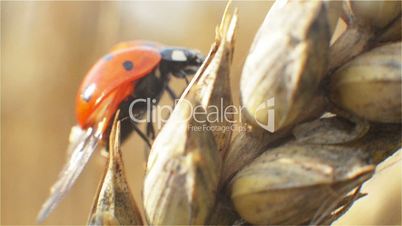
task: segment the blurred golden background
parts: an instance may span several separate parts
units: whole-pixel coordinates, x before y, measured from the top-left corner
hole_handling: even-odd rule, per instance
[[[219,23],[226,2],[191,1],[135,2],[3,2],[1,4],[1,219],[1,225],[35,224],[35,218],[43,202],[48,196],[50,186],[54,183],[65,160],[70,128],[75,123],[74,110],[76,92],[84,75],[94,62],[116,43],[121,41],[139,39],[151,40],[171,45],[190,47],[206,53],[214,39],[215,26]],[[395,156],[362,190],[370,194],[359,201],[338,223],[345,225],[365,225],[369,224],[392,225],[401,225],[401,163]],[[97,152],[76,185],[45,223],[70,225],[75,224],[85,224],[105,162],[104,158]],[[232,86],[234,98],[238,103],[239,77],[243,62],[254,35],[271,4],[267,1],[234,2],[239,9],[239,26],[232,78]],[[143,142],[135,135],[123,145],[123,151],[128,179],[138,204],[141,205],[141,187],[145,165],[143,161]]]

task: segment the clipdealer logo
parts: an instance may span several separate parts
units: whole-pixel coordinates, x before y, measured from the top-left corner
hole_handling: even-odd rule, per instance
[[[254,114],[257,124],[259,125],[266,130],[272,133],[275,131],[275,108],[274,110],[275,102],[275,98],[273,97],[264,102],[258,106],[255,112],[255,116]],[[267,118],[266,122],[267,123],[258,121],[256,115],[260,113],[262,111],[266,111],[267,113]]]
[[[219,106],[208,106],[206,109],[200,105],[193,106],[191,102],[187,100],[182,100],[180,104],[184,104],[188,108],[190,113],[181,120],[186,121],[192,119],[198,123],[204,123],[208,122],[208,125],[197,126],[197,128],[188,128],[191,130],[196,131],[203,130],[220,131],[224,132],[228,130],[247,130],[246,126],[235,126],[238,122],[242,123],[242,113],[246,110],[244,106],[225,105],[225,101],[221,98]],[[147,98],[145,99],[137,99],[131,102],[129,106],[129,116],[132,121],[136,123],[150,123],[148,122],[156,123],[157,128],[160,129],[167,121],[170,115],[173,113],[174,107],[178,102],[176,99],[174,105],[156,105],[157,101],[155,99]],[[275,126],[274,128],[275,113],[274,108],[275,102],[275,98],[271,98],[266,101],[257,107],[256,114],[262,111],[267,111],[267,123],[256,120],[257,124],[269,132],[274,132]],[[222,122],[228,122],[234,124],[230,126],[218,126],[216,125]],[[146,112],[146,115],[142,114],[141,112]]]

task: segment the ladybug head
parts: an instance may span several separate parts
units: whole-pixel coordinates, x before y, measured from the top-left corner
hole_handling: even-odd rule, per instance
[[[185,78],[183,77],[194,75],[203,62],[205,58],[199,51],[182,48],[166,48],[161,51],[163,69],[168,73],[170,73],[174,76],[180,78]]]

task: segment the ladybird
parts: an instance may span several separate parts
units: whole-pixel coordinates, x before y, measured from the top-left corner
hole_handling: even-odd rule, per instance
[[[95,150],[99,146],[107,147],[107,141],[114,115],[120,108],[119,119],[128,118],[128,107],[131,102],[140,98],[149,98],[158,102],[165,90],[173,98],[177,98],[168,83],[171,76],[185,79],[188,83],[187,77],[194,74],[202,64],[204,57],[199,51],[178,47],[169,47],[158,43],[145,41],[121,42],[113,47],[110,52],[98,60],[85,76],[76,96],[76,115],[77,125],[72,128],[70,135],[70,144],[68,148],[69,159],[59,175],[57,182],[52,187],[50,196],[44,204],[38,216],[38,221],[42,222],[71,188],[83,170]],[[121,140],[126,139],[130,132],[135,131],[145,140],[147,136],[154,136],[152,124],[147,124],[147,135],[142,134],[134,123],[122,123],[121,134]],[[137,114],[144,114],[146,108],[145,104],[132,109]]]
[[[96,128],[104,133],[114,114],[123,102],[130,102],[134,99],[139,98],[149,98],[158,100],[164,90],[168,90],[171,95],[172,91],[168,85],[170,75],[186,79],[188,75],[193,75],[203,61],[203,56],[197,51],[174,47],[165,47],[157,43],[141,41],[128,42],[121,43],[115,46],[110,53],[100,59],[92,68],[88,73],[81,85],[76,100],[76,116],[78,124],[82,129],[86,129],[90,127],[95,128],[97,123],[105,120],[102,128]]]

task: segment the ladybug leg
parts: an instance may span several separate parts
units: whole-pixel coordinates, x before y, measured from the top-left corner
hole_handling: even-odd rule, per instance
[[[151,138],[153,141],[155,138],[155,133],[154,129],[153,124],[152,122],[148,122],[147,124],[146,131],[147,137]]]
[[[148,137],[138,128],[137,123],[130,120],[129,116],[125,116],[125,117],[118,119],[122,121],[121,126],[121,143],[123,143],[133,131],[137,133],[139,136],[145,143],[147,146],[151,147],[151,143]],[[109,151],[109,148],[107,144],[106,152],[107,151]],[[125,123],[126,120],[130,122],[129,123]]]
[[[132,124],[132,127],[134,130],[146,144],[149,148],[151,147],[151,143],[147,135],[146,135],[138,128],[136,124]]]
[[[146,127],[146,135],[147,139],[151,139],[154,140],[155,138],[155,134],[153,124],[152,122],[147,122]],[[149,147],[145,147],[145,151],[144,153],[146,162],[148,159],[148,157],[150,153],[151,145],[147,146]]]
[[[146,127],[146,137],[151,139],[154,140],[155,138],[155,132],[153,124],[153,108],[151,108],[150,111],[150,116],[151,114],[150,121],[147,122]]]
[[[184,79],[186,81],[187,87],[190,83],[190,82],[187,76],[185,76]]]
[[[151,139],[153,141],[155,138],[155,131],[153,125],[153,107],[150,110],[149,114],[151,115],[150,120],[146,122],[146,135],[145,135],[148,140]],[[145,159],[146,162],[150,153],[151,145],[148,145],[148,147],[145,147],[144,153]]]
[[[120,106],[120,111],[119,120],[121,120],[122,121],[121,126],[121,140],[122,144],[125,140],[127,140],[129,136],[133,131],[145,142],[146,146],[151,146],[151,143],[147,136],[138,128],[138,126],[137,122],[131,119],[130,116],[130,111],[137,118],[139,118],[146,113],[146,105],[145,103],[139,104],[136,108],[130,109],[130,105],[135,98],[126,98],[128,99],[124,100]],[[108,129],[108,135],[110,132],[110,127],[111,129],[110,125]]]
[[[167,84],[165,88],[171,98],[171,100],[172,98],[174,102],[177,98],[177,96],[170,86]]]
[[[184,78],[184,81],[185,79],[187,85],[189,85],[190,82],[188,78],[189,75],[184,71],[182,70],[178,70],[180,71],[175,72],[178,77],[180,78]]]

